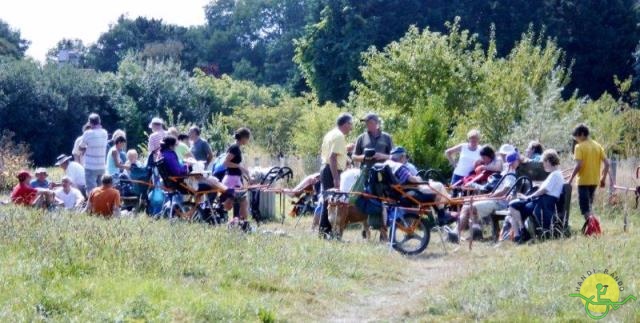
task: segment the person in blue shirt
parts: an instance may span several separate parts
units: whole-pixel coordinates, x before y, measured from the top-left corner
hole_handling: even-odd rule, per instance
[[[47,181],[48,174],[46,169],[44,168],[37,168],[35,173],[36,179],[35,179],[29,183],[32,188],[37,188],[48,189],[50,188],[50,184],[48,180]]]

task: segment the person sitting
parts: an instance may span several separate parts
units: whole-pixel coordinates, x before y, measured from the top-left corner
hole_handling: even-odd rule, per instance
[[[545,228],[550,228],[555,209],[556,204],[562,192],[565,181],[562,173],[559,168],[560,160],[556,151],[551,149],[545,151],[542,156],[543,165],[545,169],[549,174],[545,180],[535,192],[529,195],[519,194],[518,199],[509,203],[509,210],[512,221],[512,228],[514,235],[514,240],[518,243],[523,243],[530,239],[529,233],[525,228],[523,224],[529,216],[535,215],[539,223]]]
[[[190,152],[190,148],[188,143],[189,141],[189,136],[185,134],[180,134],[176,127],[170,127],[167,131],[168,135],[172,136],[177,138],[177,144],[175,150],[181,164],[186,158],[193,157]]]
[[[139,160],[139,156],[136,150],[135,149],[131,149],[126,152],[127,162],[124,164],[130,169],[136,167],[140,168],[142,166]]]
[[[479,227],[473,225],[479,225],[493,213],[497,211],[509,208],[509,201],[514,197],[509,192],[516,181],[516,171],[520,163],[520,156],[518,152],[514,150],[504,159],[508,168],[501,174],[503,178],[500,184],[493,193],[483,196],[476,196],[471,200],[472,204],[468,204],[463,206],[460,212],[459,222],[454,232],[459,235],[465,230],[470,227],[474,227],[474,238],[477,234]]]
[[[389,166],[396,177],[400,185],[418,184],[416,188],[409,192],[412,195],[420,202],[433,202],[438,203],[436,209],[438,217],[439,224],[447,224],[453,222],[455,218],[446,213],[443,206],[449,201],[450,197],[442,183],[432,181],[426,182],[420,177],[412,174],[406,164],[408,159],[404,147],[398,146],[391,153],[391,158],[384,163]]]
[[[55,165],[60,167],[63,169],[65,176],[69,177],[73,186],[79,190],[85,197],[86,195],[85,188],[86,184],[85,173],[84,167],[78,163],[74,161],[72,161],[73,157],[62,154],[57,157]]]
[[[19,205],[25,205],[29,206],[33,204],[37,196],[38,191],[30,185],[31,175],[28,171],[24,170],[18,173],[17,177],[19,182],[12,191],[11,196],[11,200],[14,204]]]
[[[120,209],[121,203],[119,191],[113,188],[113,178],[109,175],[104,175],[101,180],[101,186],[96,188],[90,192],[85,211],[90,214],[98,215],[107,218],[116,217],[120,215]]]
[[[542,155],[544,150],[543,147],[540,142],[534,140],[530,142],[525,152],[526,162],[541,162]]]
[[[47,171],[46,169],[41,167],[42,168],[37,168],[35,172],[36,179],[30,182],[30,186],[33,188],[48,189],[50,188],[50,184],[48,180],[47,181],[48,175]]]
[[[503,162],[501,158],[497,158],[495,151],[490,145],[481,148],[479,153],[481,158],[475,162],[474,171],[468,176],[461,180],[465,187],[472,187],[476,184],[484,184],[491,174],[503,171]]]
[[[177,143],[177,139],[171,136],[167,136],[162,140],[160,152],[168,176],[173,177],[181,178],[183,181],[190,177],[190,183],[195,178],[197,185],[191,185],[195,191],[207,191],[214,188],[218,190],[226,192],[225,196],[233,192],[227,186],[222,184],[215,178],[208,175],[204,170],[204,163],[200,162],[194,165],[194,172],[190,172],[188,164],[180,164],[175,150]],[[183,193],[188,193],[185,187],[177,186],[178,190]]]
[[[452,185],[457,183],[461,180],[469,175],[474,169],[475,162],[481,158],[479,153],[480,149],[479,143],[480,139],[480,133],[476,130],[470,130],[467,135],[468,142],[459,144],[446,150],[445,155],[449,161],[450,165],[455,168],[453,174],[451,181]],[[456,164],[454,157],[455,154],[459,154],[459,158]]]
[[[68,210],[75,209],[80,209],[85,200],[85,199],[81,192],[76,188],[72,186],[72,181],[70,177],[64,176],[62,179],[62,187],[57,188],[54,192],[57,200],[58,199],[63,207]]]

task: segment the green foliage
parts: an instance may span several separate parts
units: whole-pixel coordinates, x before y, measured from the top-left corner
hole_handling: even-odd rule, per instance
[[[23,143],[18,143],[14,142],[14,134],[6,130],[4,130],[0,135],[0,192],[5,191],[10,191],[18,183],[16,175],[18,172],[24,169],[29,169],[30,164],[30,158],[31,154],[27,145]]]
[[[74,140],[81,132],[81,128],[90,112],[99,112],[105,124],[116,125],[119,119],[114,103],[111,99],[118,96],[108,84],[108,79],[93,71],[77,69],[69,66],[61,66],[47,65],[43,67],[31,61],[22,60],[0,63],[0,129],[12,131],[17,141],[29,143],[36,165],[50,165],[60,153],[70,153]]]
[[[444,106],[444,100],[437,96],[433,96],[420,108],[411,115],[403,129],[396,132],[394,139],[397,144],[405,147],[415,165],[422,169],[434,169],[443,170],[448,168],[448,162],[443,153],[446,147],[448,137],[447,132],[451,118]]]
[[[295,60],[298,64],[308,84],[316,94],[321,103],[328,101],[340,103],[348,98],[352,82],[360,79],[360,73],[358,69],[362,62],[361,53],[371,46],[382,47],[403,35],[410,24],[425,23],[426,16],[420,14],[425,5],[422,1],[406,1],[390,0],[386,1],[372,0],[339,0],[337,1],[320,1],[323,7],[320,20],[308,26],[304,36],[296,40],[296,51]]]
[[[304,113],[302,115],[294,128],[292,141],[297,154],[302,157],[315,156],[319,156],[322,140],[325,134],[335,126],[335,121],[338,115],[343,111],[334,104],[329,103],[321,106],[314,98],[308,98],[308,102],[302,109]]]
[[[29,40],[22,39],[19,31],[12,28],[12,27],[0,18],[0,56],[7,56],[15,58],[19,58],[23,57],[30,44]]]
[[[226,123],[234,129],[241,127],[246,127],[252,130],[253,141],[267,152],[273,156],[281,155],[288,155],[293,152],[292,138],[302,115],[306,113],[305,108],[306,103],[304,98],[298,98],[294,99],[285,99],[276,107],[248,107],[236,109],[233,114],[225,119]]]

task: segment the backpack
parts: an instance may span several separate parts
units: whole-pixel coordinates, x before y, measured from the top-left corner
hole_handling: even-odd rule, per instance
[[[587,236],[599,236],[603,233],[602,232],[599,220],[596,216],[592,215],[590,215],[585,222],[582,229],[583,234]]]

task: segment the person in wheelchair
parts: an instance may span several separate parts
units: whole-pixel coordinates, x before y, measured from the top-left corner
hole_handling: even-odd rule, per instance
[[[399,185],[408,185],[415,184],[416,188],[410,188],[406,189],[408,195],[414,199],[422,203],[441,203],[435,207],[438,217],[438,221],[441,225],[453,223],[456,219],[446,212],[444,206],[450,197],[443,185],[437,182],[431,181],[427,183],[420,177],[412,174],[410,169],[407,165],[408,160],[406,151],[402,146],[397,146],[391,153],[391,158],[383,164],[388,165],[397,179]],[[410,201],[401,198],[401,203],[410,204]]]
[[[512,229],[514,233],[514,241],[517,243],[523,243],[531,238],[523,223],[530,216],[535,216],[537,222],[544,228],[549,228],[554,217],[556,204],[563,191],[564,178],[559,168],[560,160],[556,150],[549,149],[544,152],[542,156],[542,160],[545,170],[549,175],[536,191],[528,195],[520,194],[517,199],[509,203],[509,209],[512,222]]]
[[[181,164],[175,151],[177,144],[177,139],[171,136],[167,136],[162,141],[160,151],[163,167],[169,183],[164,184],[184,194],[192,194],[193,192],[189,190],[189,187],[193,188],[195,192],[201,192],[210,191],[214,189],[226,192],[223,197],[233,196],[233,189],[228,188],[212,177],[207,175],[202,166],[200,170],[196,165],[195,172],[191,172],[189,163]],[[187,185],[183,185],[188,177],[190,179],[192,186]],[[194,180],[197,185],[192,185]]]
[[[474,197],[472,198],[477,200],[463,206],[460,212],[459,221],[458,225],[454,231],[458,236],[465,230],[471,227],[473,232],[472,237],[481,237],[482,233],[481,228],[479,225],[487,220],[493,212],[509,208],[509,201],[513,198],[513,194],[508,194],[516,182],[516,171],[520,164],[520,154],[514,150],[505,157],[505,162],[508,167],[501,175],[503,178],[498,187],[491,193],[487,195]]]

